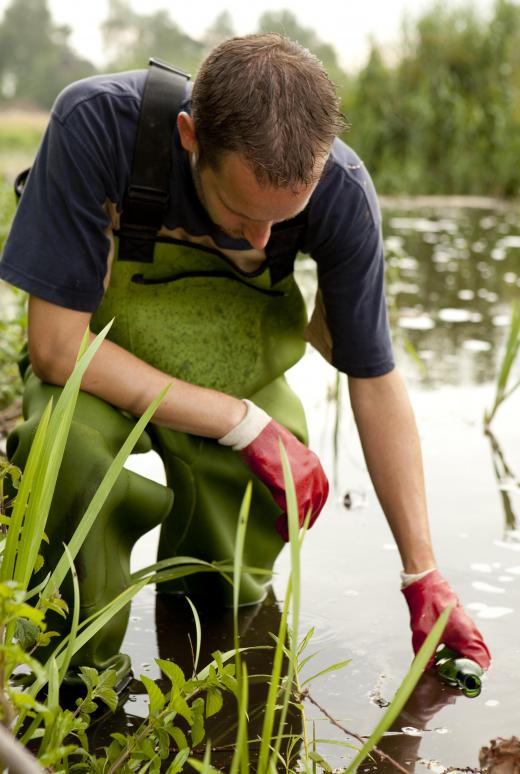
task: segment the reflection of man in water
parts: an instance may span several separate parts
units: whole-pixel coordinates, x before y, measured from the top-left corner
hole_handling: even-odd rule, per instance
[[[247,564],[271,567],[287,536],[285,492],[278,451],[278,438],[282,437],[294,473],[301,525],[309,509],[312,523],[326,500],[327,484],[317,457],[306,447],[302,411],[282,375],[302,354],[303,312],[291,277],[297,251],[308,253],[316,260],[319,287],[314,314],[305,335],[334,366],[348,375],[350,397],[370,474],[402,557],[404,593],[410,609],[414,648],[418,649],[443,607],[457,598],[437,570],[429,535],[419,441],[406,389],[394,365],[383,290],[384,269],[380,213],[370,177],[356,154],[335,136],[343,129],[336,94],[321,64],[301,46],[274,34],[232,39],[215,48],[202,66],[193,87],[182,98],[171,142],[150,144],[144,151],[144,174],[171,144],[171,170],[162,220],[154,225],[146,214],[156,203],[142,185],[128,192],[146,75],[145,71],[93,77],[72,85],[59,96],[6,245],[0,276],[29,293],[28,345],[33,373],[27,376],[32,398],[25,403],[32,420],[41,408],[40,392],[46,384],[62,386],[71,372],[85,326],[99,327],[115,313],[117,322],[86,373],[82,387],[92,401],[81,414],[82,429],[71,445],[87,471],[88,482],[74,462],[61,484],[65,492],[96,485],[101,465],[88,467],[81,440],[94,433],[98,447],[121,411],[138,416],[165,385],[174,385],[156,413],[149,434],[165,460],[168,478],[176,499],[158,507],[157,520],[164,520],[160,549],[162,558],[180,553],[211,559],[232,559],[236,514],[246,481],[254,475],[254,497],[246,553]],[[490,656],[475,625],[457,604],[443,638],[447,645],[487,667]],[[242,583],[243,602],[256,602],[266,591],[252,576]],[[68,507],[54,503],[53,520],[58,536],[61,524],[78,519]],[[146,256],[131,250],[128,231],[149,249]],[[218,586],[205,576],[197,590],[210,595]],[[119,260],[112,261],[111,241],[116,236]],[[109,405],[113,419],[95,421]],[[116,506],[124,514],[124,492]]]

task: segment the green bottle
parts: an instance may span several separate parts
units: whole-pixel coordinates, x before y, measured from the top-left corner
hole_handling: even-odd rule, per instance
[[[475,662],[471,660],[460,656],[455,652],[446,647],[444,647],[436,653],[435,660],[435,664],[439,677],[447,683],[462,690],[465,695],[470,698],[478,696],[481,691],[481,678],[484,670]]]

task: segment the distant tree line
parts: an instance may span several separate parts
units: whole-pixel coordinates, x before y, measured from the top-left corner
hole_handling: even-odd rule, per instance
[[[486,18],[470,3],[450,9],[442,0],[435,0],[430,9],[418,18],[404,20],[400,39],[390,53],[373,41],[366,65],[356,74],[343,71],[334,47],[320,40],[312,29],[301,26],[291,11],[265,12],[259,21],[258,31],[280,31],[311,49],[324,63],[337,86],[351,128],[344,138],[361,154],[382,193],[454,193],[514,197],[520,195],[520,6],[511,0],[496,0],[491,16]],[[25,103],[48,109],[57,93],[70,81],[96,73],[94,65],[77,55],[70,45],[70,28],[53,23],[46,0],[11,0],[0,24],[0,105]],[[184,33],[165,9],[142,15],[134,11],[127,0],[109,0],[109,13],[101,26],[106,56],[103,72],[145,67],[150,56],[157,56],[193,73],[212,46],[235,34],[229,12],[222,12],[197,40]]]

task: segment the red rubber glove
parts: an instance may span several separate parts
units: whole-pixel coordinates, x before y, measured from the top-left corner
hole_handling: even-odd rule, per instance
[[[231,445],[239,454],[255,475],[269,488],[275,501],[283,512],[276,520],[275,526],[283,540],[288,541],[287,505],[279,444],[279,438],[285,447],[294,482],[298,508],[299,527],[303,526],[307,513],[311,511],[309,527],[315,522],[327,499],[329,487],[327,479],[317,456],[303,444],[290,432],[249,401],[245,401],[248,407],[248,411],[244,420],[219,442],[225,445]]]
[[[410,611],[410,623],[412,631],[412,643],[415,654],[417,653],[439,616],[450,603],[455,603],[442,637],[442,643],[462,656],[477,662],[484,670],[489,668],[491,660],[490,653],[478,629],[465,611],[448,583],[436,569],[421,579],[414,582],[402,589]],[[428,667],[432,667],[435,659],[431,658]]]

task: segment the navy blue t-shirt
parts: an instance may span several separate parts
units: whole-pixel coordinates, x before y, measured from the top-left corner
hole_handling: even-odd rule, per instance
[[[79,311],[92,312],[100,305],[103,296],[109,246],[107,232],[112,224],[105,205],[109,200],[121,211],[131,169],[141,99],[146,76],[146,70],[91,77],[68,86],[58,97],[11,228],[0,265],[0,278],[46,301]],[[337,138],[325,170],[305,210],[299,249],[316,260],[319,284],[332,341],[332,362],[338,369],[356,377],[380,376],[394,367],[384,292],[384,264],[380,214],[374,189],[366,169],[352,150]],[[252,250],[248,242],[225,235],[210,219],[196,194],[188,158],[175,131],[169,208],[163,223],[170,230],[181,228],[193,237],[208,236],[221,250]],[[190,110],[189,92],[182,109]]]

